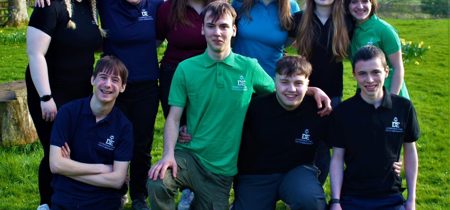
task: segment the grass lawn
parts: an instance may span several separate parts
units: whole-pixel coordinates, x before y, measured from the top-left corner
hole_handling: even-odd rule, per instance
[[[449,189],[449,154],[450,106],[449,83],[449,19],[435,20],[402,20],[386,19],[398,30],[400,37],[410,41],[418,42],[423,41],[427,47],[430,44],[431,48],[426,54],[420,65],[415,65],[413,61],[405,64],[406,74],[405,79],[413,102],[416,108],[422,132],[422,138],[417,142],[420,162],[419,167],[419,175],[417,187],[417,209],[426,210],[447,209],[450,204]],[[37,186],[37,174],[38,166],[42,153],[39,143],[18,147],[0,148],[0,205],[0,209],[35,209],[39,202]],[[23,79],[27,60],[23,38],[25,29],[18,29],[0,28],[0,82],[4,82]],[[164,121],[160,112],[156,123],[155,136],[152,153],[155,161],[160,159],[162,151],[162,129]],[[351,69],[348,61],[345,65],[344,92],[344,98],[354,95],[355,83],[351,75]],[[327,184],[324,189],[329,193],[329,185]],[[276,209],[284,209],[283,204]],[[126,209],[131,209],[129,204]]]

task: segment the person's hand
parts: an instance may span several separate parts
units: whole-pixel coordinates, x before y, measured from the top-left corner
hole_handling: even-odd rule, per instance
[[[62,157],[65,158],[70,159],[70,149],[67,143],[67,141],[61,148]]]
[[[340,204],[339,203],[335,203],[330,205],[330,210],[342,210],[342,208]]]
[[[404,203],[405,210],[414,210],[416,209],[415,204],[415,200],[411,199],[407,199],[409,200],[406,200],[405,205]]]
[[[308,91],[311,91],[312,96],[313,95],[316,102],[319,110],[317,113],[322,117],[330,114],[332,110],[330,98],[326,95],[326,93],[319,88],[314,87],[310,87],[309,86]]]
[[[182,126],[181,126],[179,130],[178,143],[188,143],[190,142],[192,138],[190,134],[187,131],[187,127],[188,126],[184,125]]]
[[[394,162],[393,165],[393,169],[394,171],[397,175],[398,176],[402,175],[401,174],[402,166],[402,162],[400,161],[398,162]]]
[[[164,157],[149,169],[148,175],[149,179],[155,180],[159,179],[157,178],[163,179],[167,170],[167,169],[172,168],[172,173],[173,177],[176,177],[177,171],[177,164],[175,159],[173,155],[165,155],[167,156],[162,156]]]
[[[42,102],[42,100],[40,104],[41,106],[42,117],[44,121],[50,122],[54,120],[56,116],[57,112],[56,104],[55,103],[53,99],[48,100],[50,101]]]
[[[50,0],[35,0],[35,7],[37,7],[44,8],[46,5],[46,3],[49,7],[50,3]]]

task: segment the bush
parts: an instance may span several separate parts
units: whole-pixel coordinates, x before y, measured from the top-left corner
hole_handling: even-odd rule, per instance
[[[421,0],[422,3],[421,6],[423,12],[426,13],[430,14],[435,17],[447,17],[450,8],[448,2],[448,0]]]

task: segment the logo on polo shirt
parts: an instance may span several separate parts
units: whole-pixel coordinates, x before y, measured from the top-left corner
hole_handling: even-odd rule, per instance
[[[309,129],[305,129],[303,133],[301,134],[300,138],[296,138],[295,141],[295,142],[299,144],[312,145],[313,143],[310,139],[311,134],[310,136],[309,131],[310,133]]]
[[[98,145],[99,146],[103,148],[111,151],[115,149],[114,142],[115,144],[114,135],[110,135],[105,141],[106,142],[99,142]]]
[[[397,117],[394,117],[391,123],[391,127],[386,127],[385,131],[388,132],[400,133],[403,132],[403,128],[400,127],[400,123]]]
[[[142,9],[141,14],[143,17],[147,17],[148,16],[148,12],[144,9]]]
[[[246,81],[243,75],[240,75],[239,79],[237,81],[236,85],[234,85],[232,86],[232,90],[239,91],[247,91],[248,89],[246,85]]]
[[[373,45],[374,43],[373,39],[370,39],[367,43],[367,45]]]
[[[153,17],[149,15],[149,13],[146,9],[142,9],[141,12],[141,16],[139,17],[138,18],[139,21],[144,21],[153,20]]]

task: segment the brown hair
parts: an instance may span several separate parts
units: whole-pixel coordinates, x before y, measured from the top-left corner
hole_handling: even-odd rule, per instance
[[[228,14],[232,16],[234,25],[235,21],[237,15],[235,10],[234,9],[228,2],[224,1],[213,1],[206,6],[202,12],[201,16],[202,15],[204,18],[207,12],[211,12],[211,17],[213,17],[213,20],[211,21],[215,22],[225,14]]]
[[[120,77],[122,81],[122,85],[127,83],[128,73],[128,71],[126,67],[121,60],[111,55],[106,55],[98,60],[95,67],[93,74],[93,77],[96,78],[96,77],[99,73],[103,73],[110,74],[117,76],[121,76]]]
[[[278,0],[279,19],[280,21],[281,28],[285,30],[290,30],[293,24],[293,21],[291,11],[290,13],[291,8],[290,4],[290,0]],[[250,11],[254,5],[255,0],[243,0],[243,3],[241,8],[239,12],[239,16],[242,16],[241,13],[245,14],[251,21],[253,19],[250,15]]]
[[[192,24],[191,22],[186,16],[188,8],[188,0],[168,0],[171,1],[171,9],[169,12],[169,24],[174,27],[175,27],[179,24],[191,26]],[[204,5],[206,5],[215,0],[203,0]]]
[[[347,49],[350,43],[348,32],[345,20],[345,11],[343,7],[342,0],[334,0],[331,10],[330,18],[332,19],[331,25],[330,32],[332,35],[332,41],[331,45],[333,57],[337,60],[343,60],[347,55]],[[296,47],[299,54],[304,56],[310,60],[312,49],[312,45],[314,41],[318,35],[314,29],[314,12],[316,5],[314,0],[308,0],[305,2],[306,8],[302,15],[301,21],[299,22],[297,36],[294,45]]]
[[[290,56],[285,56],[283,57],[277,62],[276,67],[276,73],[280,75],[292,76],[295,75],[304,75],[306,79],[307,77],[308,79],[312,72],[312,67],[310,63],[303,57],[296,55],[288,55]]]

